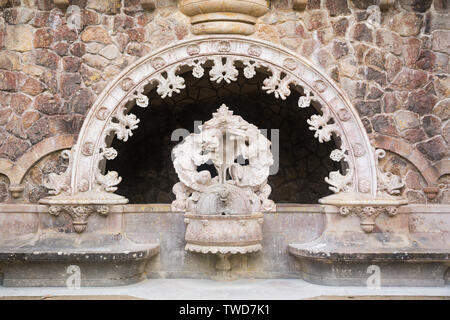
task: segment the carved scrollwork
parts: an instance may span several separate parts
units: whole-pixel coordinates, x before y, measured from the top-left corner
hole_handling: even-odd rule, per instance
[[[360,219],[360,225],[364,232],[369,233],[373,231],[375,225],[375,221],[378,216],[383,213],[389,214],[387,215],[392,216],[397,215],[398,208],[394,206],[343,206],[339,208],[339,213],[343,216],[347,216],[351,214],[357,215]]]
[[[140,88],[136,90],[134,96],[136,104],[140,107],[145,108],[148,106],[149,102],[149,100],[147,96],[143,94],[144,88],[144,86],[141,86]]]
[[[122,178],[118,174],[118,172],[114,171],[108,171],[107,174],[103,175],[101,170],[99,167],[100,161],[104,159],[108,160],[112,160],[117,157],[117,152],[114,148],[110,147],[111,148],[105,148],[99,152],[97,167],[94,172],[96,185],[96,191],[100,191],[104,190],[108,192],[113,192],[117,190],[117,185],[121,182]]]
[[[44,176],[43,183],[44,186],[49,189],[49,194],[56,195],[63,193],[70,193],[70,183],[72,163],[73,158],[72,157],[74,149],[70,150],[66,150],[62,151],[61,156],[64,159],[69,160],[69,164],[67,170],[61,174],[51,173],[46,176]]]
[[[400,177],[390,172],[383,172],[379,166],[379,162],[378,159],[385,157],[386,153],[384,149],[376,149],[375,152],[375,159],[377,171],[377,191],[379,195],[387,194],[392,195],[400,195],[400,189],[404,187],[405,183]]]
[[[328,109],[326,108],[322,108],[323,114],[321,115],[312,115],[310,119],[306,121],[310,125],[309,129],[315,132],[314,137],[318,139],[320,143],[331,141],[330,140],[332,136],[332,133],[339,133],[339,129],[337,125],[333,123],[334,124],[329,124],[332,118]]]
[[[253,78],[260,67],[266,68],[269,75],[263,80],[262,89],[278,98],[285,100],[291,93],[290,85],[302,85],[302,79],[290,71],[295,70],[302,65],[301,61],[278,50],[271,50],[267,44],[255,42],[239,41],[225,39],[211,40],[212,46],[203,46],[201,42],[189,42],[184,48],[172,56],[162,51],[156,57],[152,57],[145,61],[155,68],[149,77],[134,83],[133,79],[143,79],[130,73],[118,82],[119,87],[125,91],[135,90],[131,93],[125,94],[115,109],[105,103],[93,114],[96,120],[105,121],[101,137],[95,137],[97,142],[88,148],[80,143],[77,147],[81,154],[91,156],[90,165],[94,167],[95,177],[85,172],[76,175],[77,186],[83,178],[89,180],[89,188],[100,189],[104,191],[114,191],[120,178],[115,171],[104,176],[97,169],[100,162],[112,156],[113,152],[106,149],[105,138],[113,132],[120,140],[127,141],[140,120],[125,110],[128,101],[133,98],[138,106],[147,107],[149,103],[148,97],[144,94],[144,86],[152,81],[157,83],[156,91],[162,98],[171,97],[186,87],[184,77],[176,72],[186,65],[192,66],[193,77],[200,78],[209,73],[210,80],[219,83],[236,81],[240,71],[248,79]],[[314,135],[321,143],[330,141],[332,135],[341,136],[345,133],[340,131],[341,122],[352,120],[352,113],[348,111],[344,101],[340,101],[337,115],[340,120],[336,122],[328,108],[331,108],[320,94],[329,88],[330,94],[335,94],[335,88],[313,70],[314,75],[309,84],[304,86],[304,95],[298,99],[298,108],[306,108],[310,106],[313,99],[323,105],[322,115],[314,115],[308,120],[309,128],[314,131]],[[345,175],[339,172],[331,172],[326,181],[331,184],[330,188],[335,192],[351,190],[354,176],[352,159],[345,158],[349,168]],[[68,168],[67,174],[49,177],[47,186],[56,193],[68,191],[72,167]],[[377,172],[379,189],[391,194],[397,194],[396,190],[402,185],[393,175]],[[343,138],[345,150],[352,150],[352,157],[361,154]],[[269,60],[274,56],[282,62],[282,67]],[[368,153],[372,153],[372,149],[365,147],[365,154],[360,156],[366,157]],[[92,139],[83,137],[82,142]],[[351,128],[347,122],[346,128]],[[175,55],[177,60],[172,60]],[[77,159],[85,157],[74,157]]]
[[[350,165],[345,175],[343,175],[338,171],[334,171],[330,172],[329,177],[325,177],[325,181],[330,185],[329,189],[335,193],[344,192],[348,192],[352,189],[353,185],[353,169]],[[330,156],[332,160],[337,162],[344,161],[349,163],[348,152],[342,146],[341,149],[337,149],[333,150]]]
[[[60,215],[62,213],[67,213],[71,217],[74,230],[78,233],[82,232],[86,229],[87,225],[87,221],[89,216],[94,213],[97,213],[104,216],[109,213],[109,207],[101,205],[84,205],[74,206],[65,205],[63,206],[50,206],[49,211],[50,214],[56,216]]]
[[[301,108],[305,108],[309,107],[312,99],[311,92],[307,87],[304,91],[305,95],[300,97],[298,101],[298,107]]]

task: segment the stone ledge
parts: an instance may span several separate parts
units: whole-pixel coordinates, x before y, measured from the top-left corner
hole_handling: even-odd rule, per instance
[[[2,285],[7,287],[28,286],[66,286],[66,282],[71,274],[69,267],[76,267],[79,271],[81,286],[110,286],[130,284],[138,282],[145,278],[145,267],[150,258],[154,257],[159,251],[159,243],[139,244],[132,242],[124,236],[119,238],[115,235],[109,235],[105,234],[96,236],[86,237],[82,241],[75,236],[46,233],[34,238],[26,244],[14,243],[0,243],[0,272],[3,278]]]
[[[444,286],[446,282],[446,276],[450,267],[450,248],[385,247],[374,247],[364,243],[350,243],[335,245],[323,236],[316,240],[305,244],[289,244],[288,249],[289,253],[296,258],[296,267],[302,279],[315,284],[338,286],[348,285],[355,286],[366,286],[369,279],[373,273],[374,268],[378,269],[379,277],[381,286]]]
[[[418,261],[423,262],[427,261],[444,262],[450,262],[450,248],[444,249],[436,249],[406,248],[359,248],[356,246],[349,248],[327,248],[323,247],[324,249],[319,248],[320,243],[311,243],[307,244],[289,244],[289,253],[297,257],[320,260],[337,261]]]

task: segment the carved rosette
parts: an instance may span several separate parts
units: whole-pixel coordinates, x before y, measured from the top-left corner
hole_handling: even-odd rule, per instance
[[[77,233],[81,233],[86,230],[87,224],[87,220],[91,214],[96,213],[105,216],[109,213],[109,207],[104,205],[53,205],[49,207],[49,212],[51,215],[58,216],[62,213],[67,213],[72,219],[72,224],[74,229]]]
[[[339,208],[339,213],[343,216],[347,216],[351,214],[357,215],[360,219],[360,225],[364,232],[369,233],[373,231],[375,224],[375,220],[380,214],[385,213],[390,216],[394,216],[398,213],[398,208],[394,206],[343,206]]]

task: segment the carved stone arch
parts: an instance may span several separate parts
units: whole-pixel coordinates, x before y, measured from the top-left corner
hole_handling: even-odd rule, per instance
[[[105,139],[109,134],[113,134],[118,138],[126,142],[139,121],[133,114],[124,114],[125,105],[134,100],[139,107],[148,107],[148,98],[143,94],[147,85],[156,85],[157,92],[164,98],[185,89],[184,80],[179,72],[183,68],[190,67],[195,77],[210,76],[212,80],[224,83],[234,81],[239,73],[235,65],[238,60],[242,65],[245,77],[250,78],[254,76],[256,68],[264,68],[268,70],[268,76],[261,85],[268,94],[274,94],[276,98],[284,99],[288,96],[293,85],[303,87],[305,96],[299,98],[299,107],[304,108],[310,105],[311,100],[316,100],[321,106],[323,115],[315,115],[308,122],[320,142],[329,141],[332,134],[339,136],[342,146],[331,154],[332,160],[348,162],[348,173],[331,172],[330,177],[326,179],[334,192],[358,192],[377,195],[377,173],[375,151],[371,144],[357,112],[347,97],[332,80],[303,58],[294,53],[268,42],[237,36],[218,35],[200,37],[172,44],[142,58],[126,69],[103,91],[87,114],[75,146],[73,147],[68,171],[62,175],[50,177],[47,186],[57,194],[72,197],[79,193],[112,194],[120,180],[118,173],[109,172],[104,175],[99,171],[99,163],[106,159],[113,159],[117,154],[115,150],[107,146]],[[204,65],[207,61],[213,64],[207,75]]]

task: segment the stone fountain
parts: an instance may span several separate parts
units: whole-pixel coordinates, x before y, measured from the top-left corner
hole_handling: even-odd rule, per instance
[[[200,132],[191,134],[173,149],[173,164],[180,181],[172,189],[177,198],[172,203],[172,210],[185,212],[186,231],[185,235],[186,245],[185,249],[192,252],[217,254],[220,258],[215,268],[228,271],[231,267],[227,257],[232,254],[244,254],[261,250],[263,211],[275,211],[275,203],[268,199],[272,189],[267,183],[270,167],[274,161],[270,149],[271,142],[259,132],[258,128],[235,115],[223,104],[213,115],[211,119],[199,127]],[[210,170],[199,170],[200,165],[213,165],[217,174],[214,178]]]

